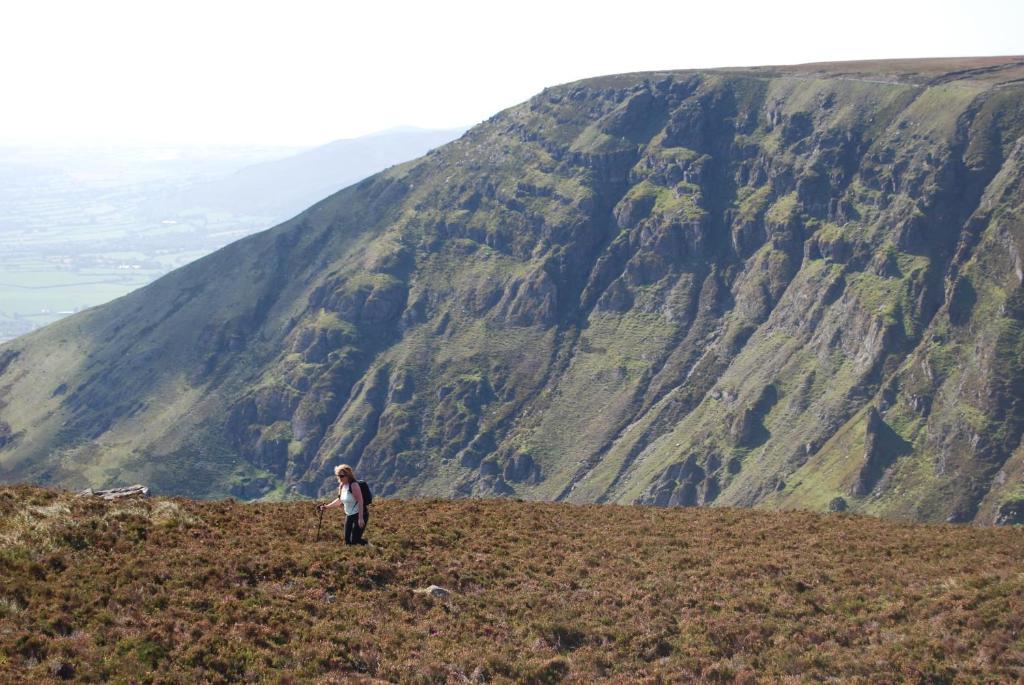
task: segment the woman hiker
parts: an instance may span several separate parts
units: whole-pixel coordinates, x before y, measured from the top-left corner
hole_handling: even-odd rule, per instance
[[[364,504],[364,496],[351,466],[344,464],[335,467],[334,471],[339,483],[339,496],[329,503],[317,505],[322,509],[343,507],[346,515],[345,532],[345,543],[351,545],[364,545],[368,544],[363,535],[368,518],[368,510]]]

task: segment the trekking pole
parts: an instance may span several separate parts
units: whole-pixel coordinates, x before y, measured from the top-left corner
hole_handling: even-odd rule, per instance
[[[318,542],[319,538],[322,521],[324,511],[324,507],[318,506],[319,515],[317,528],[315,541]]]

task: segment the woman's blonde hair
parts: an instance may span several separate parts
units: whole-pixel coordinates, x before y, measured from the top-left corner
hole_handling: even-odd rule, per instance
[[[342,464],[335,467],[334,470],[336,477],[347,476],[351,482],[355,482],[356,480],[355,474],[353,468],[346,464]]]

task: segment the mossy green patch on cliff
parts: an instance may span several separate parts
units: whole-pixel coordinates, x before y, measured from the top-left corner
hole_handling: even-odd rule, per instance
[[[738,212],[737,217],[740,222],[744,223],[752,221],[763,214],[768,206],[771,195],[771,190],[769,186],[766,185],[758,187],[745,186],[739,190],[737,197],[738,201],[737,206]]]
[[[707,214],[706,210],[700,206],[700,188],[694,184],[682,182],[672,187],[658,185],[648,180],[644,180],[632,187],[624,198],[628,200],[637,200],[650,199],[653,203],[652,211],[669,219],[677,219],[685,221],[699,220]]]
[[[930,136],[937,140],[947,140],[955,134],[960,113],[970,106],[978,96],[987,89],[984,85],[966,81],[955,81],[950,83],[937,85],[923,90],[918,96],[896,119],[896,128],[905,129],[910,136]]]
[[[778,224],[783,224],[796,216],[799,212],[799,206],[796,194],[797,193],[793,192],[779,198],[773,202],[767,211],[765,217],[767,221]]]
[[[868,311],[880,317],[886,325],[902,325],[904,308],[903,296],[905,292],[903,281],[899,278],[883,277],[867,272],[860,272],[849,278],[850,292],[855,293],[861,305]]]
[[[292,431],[290,421],[277,421],[267,426],[262,433],[263,440],[285,440],[290,441],[292,438]]]
[[[696,151],[688,148],[677,146],[668,147],[658,146],[654,141],[648,149],[648,154],[653,154],[658,160],[678,163],[691,162],[703,156]]]
[[[592,154],[598,154],[635,149],[636,146],[623,138],[611,135],[601,130],[597,124],[586,127],[572,143],[571,149],[578,152]]]

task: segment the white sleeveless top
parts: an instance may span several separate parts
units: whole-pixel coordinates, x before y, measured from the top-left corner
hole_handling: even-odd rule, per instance
[[[354,495],[351,491],[348,484],[341,486],[339,497],[344,507],[345,514],[350,515],[357,514],[359,510],[359,505]]]

